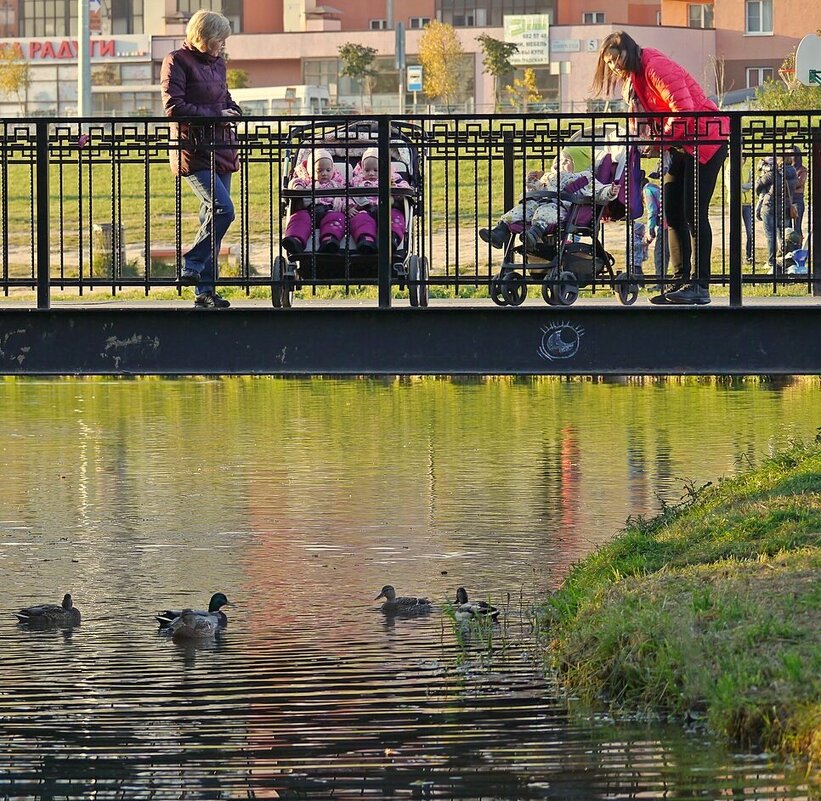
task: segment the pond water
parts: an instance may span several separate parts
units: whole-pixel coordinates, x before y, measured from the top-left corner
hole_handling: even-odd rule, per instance
[[[220,380],[12,380],[0,382],[0,582],[5,612],[0,619],[0,798],[10,799],[444,798],[448,799],[805,798],[801,777],[765,755],[735,754],[703,733],[688,733],[678,724],[617,723],[570,705],[540,668],[530,623],[531,606],[560,582],[569,565],[612,536],[630,515],[651,514],[694,487],[754,463],[792,437],[812,438],[821,420],[819,380],[746,381],[354,380],[232,378]],[[156,609],[203,605],[219,589],[230,598],[228,631],[211,646],[184,647],[157,633],[152,617]],[[71,591],[84,621],[75,631],[28,631],[16,626],[12,611],[34,602],[58,602]],[[502,623],[489,631],[456,629],[442,607],[460,585],[502,607]],[[386,582],[407,594],[426,594],[438,604],[434,613],[416,618],[387,618],[373,599]]]

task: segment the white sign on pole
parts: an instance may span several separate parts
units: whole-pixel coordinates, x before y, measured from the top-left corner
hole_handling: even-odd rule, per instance
[[[549,39],[550,17],[546,14],[534,14],[532,15],[504,15],[504,39],[506,43],[512,43],[518,45],[518,52],[513,54],[509,59],[512,66],[527,66],[548,64],[550,60],[550,43]]]
[[[406,71],[407,91],[412,92],[422,91],[423,87],[423,68],[420,66],[408,66]]]

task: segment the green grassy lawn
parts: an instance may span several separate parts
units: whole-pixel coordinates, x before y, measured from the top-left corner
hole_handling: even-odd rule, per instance
[[[763,747],[804,756],[812,767],[821,757],[821,496],[821,439],[809,445],[799,444],[741,475],[698,490],[690,487],[684,501],[652,519],[632,519],[616,539],[574,567],[559,590],[550,597],[539,612],[539,622],[552,639],[545,654],[571,692],[588,702],[603,703],[617,710],[660,712],[705,721],[710,728],[747,747]]]

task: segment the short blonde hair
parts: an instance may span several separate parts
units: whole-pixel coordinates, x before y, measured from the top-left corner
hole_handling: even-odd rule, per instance
[[[193,46],[207,45],[213,42],[225,41],[231,33],[231,28],[229,20],[218,12],[201,9],[192,15],[186,26],[186,38]]]

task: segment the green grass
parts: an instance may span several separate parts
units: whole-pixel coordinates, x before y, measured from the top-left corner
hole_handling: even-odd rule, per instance
[[[689,487],[680,505],[665,508],[657,518],[631,520],[616,539],[574,567],[561,587],[538,612],[539,625],[552,639],[546,654],[571,692],[588,702],[603,702],[616,709],[653,711],[705,719],[710,728],[747,747],[763,747],[806,756],[811,766],[821,758],[821,514],[821,443],[797,444],[741,476],[699,489]]]

